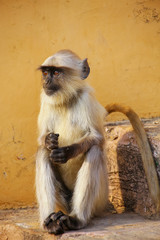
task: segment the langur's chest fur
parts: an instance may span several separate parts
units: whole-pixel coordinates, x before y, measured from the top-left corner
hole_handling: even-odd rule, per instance
[[[50,114],[50,119],[48,119],[48,128],[49,132],[59,133],[59,147],[66,146],[76,142],[76,140],[80,139],[86,132],[84,128],[79,123],[76,119],[76,118],[75,114],[71,111],[65,111],[65,109],[62,109],[59,111],[55,109],[52,112],[51,116]]]
[[[65,109],[61,109],[60,111],[57,109],[53,109],[51,116],[50,114],[50,119],[48,119],[48,128],[49,132],[59,133],[59,147],[61,147],[71,145],[77,141],[86,134],[87,130],[83,127],[77,119],[76,113],[71,111],[66,111]],[[72,190],[74,188],[75,180],[76,182],[77,173],[79,170],[82,164],[84,159],[84,155],[80,154],[79,156],[73,159],[71,159],[64,164],[59,165],[59,170],[62,177],[67,187]]]

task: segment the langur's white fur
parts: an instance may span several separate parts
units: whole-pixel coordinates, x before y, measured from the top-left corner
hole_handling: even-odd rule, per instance
[[[73,56],[73,52],[68,50],[66,51],[67,50],[62,50],[58,52],[52,56],[51,56],[46,59],[42,65],[43,67],[43,65],[48,66],[55,66],[60,67],[58,66],[67,67],[77,70],[75,71],[79,71],[81,70],[82,62],[80,58],[74,53],[74,55]]]
[[[85,223],[89,220],[92,215],[100,215],[100,214],[105,208],[107,199],[106,172],[105,161],[104,163],[105,157],[103,151],[100,150],[98,146],[93,146],[89,151],[83,163],[81,168],[78,173],[78,174],[74,191],[73,200],[73,210],[71,215],[76,215],[81,221]],[[99,159],[99,161],[96,160]]]
[[[50,166],[50,162],[48,161],[47,154],[45,150],[39,149],[38,153],[37,154],[37,158],[38,160],[36,166],[36,189],[37,197],[39,205],[40,213],[40,223],[42,226],[43,222],[53,210],[55,206],[55,195],[54,180],[54,176],[52,170]]]
[[[134,128],[141,151],[143,162],[152,197],[159,208],[159,199],[160,193],[159,186],[151,151],[148,142],[147,137],[138,117],[132,109],[117,104],[113,104],[106,106],[106,110],[98,103],[94,96],[92,88],[88,86],[86,82],[82,80],[88,76],[89,72],[85,75],[82,70],[85,64],[86,69],[90,67],[87,64],[86,59],[82,60],[75,54],[68,50],[62,50],[45,60],[42,66],[58,67],[64,67],[65,78],[59,78],[58,81],[59,90],[48,96],[44,90],[42,90],[41,97],[41,107],[38,119],[39,136],[38,140],[39,146],[36,162],[36,190],[39,207],[41,226],[45,220],[55,209],[56,205],[64,207],[70,217],[70,222],[67,229],[77,229],[85,226],[91,217],[100,213],[105,207],[107,201],[108,187],[106,165],[106,159],[104,151],[104,118],[107,114],[118,110],[128,116]],[[58,173],[61,177],[60,183],[57,183],[55,162],[53,165],[49,158],[49,153],[46,148],[44,138],[50,133],[59,133],[58,148],[75,145],[79,148],[70,156],[77,156],[69,159],[65,164],[58,164]],[[60,187],[63,182],[69,190],[73,192],[71,203],[71,210],[67,204],[65,196],[56,196],[62,192],[58,191],[58,187]],[[79,220],[72,225],[71,222],[74,219]],[[88,144],[86,149],[85,144]]]
[[[96,144],[91,147],[88,152],[84,154],[80,154],[76,157],[67,161],[67,163],[59,165],[59,170],[63,180],[68,188],[73,191],[73,195],[70,216],[74,216],[83,222],[84,226],[92,216],[100,212],[105,207],[107,200],[107,194],[108,190],[107,185],[107,181],[106,162],[103,145],[104,137],[104,118],[106,115],[106,111],[97,101],[94,96],[92,88],[88,86],[86,82],[75,76],[64,83],[62,90],[57,92],[51,96],[47,96],[43,89],[41,95],[41,108],[38,119],[39,136],[38,141],[40,148],[37,155],[36,182],[37,194],[38,204],[39,202],[40,219],[41,225],[47,216],[55,210],[56,200],[54,184],[55,178],[48,159],[46,152],[42,147],[45,135],[50,132],[59,133],[59,146],[62,147],[77,143],[86,138],[95,139]],[[42,65],[71,67],[79,71],[81,66],[82,62],[77,56],[69,52],[64,55],[63,51],[47,59]],[[68,109],[65,104],[73,95],[76,97],[76,103]],[[79,97],[77,95],[77,89],[81,89],[81,93]],[[71,54],[73,58],[68,58]]]

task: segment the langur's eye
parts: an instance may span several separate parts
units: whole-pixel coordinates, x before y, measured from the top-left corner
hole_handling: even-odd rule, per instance
[[[59,75],[59,72],[58,71],[54,71],[54,75]]]
[[[49,74],[47,73],[49,72],[45,71],[44,70],[43,75],[47,76]]]

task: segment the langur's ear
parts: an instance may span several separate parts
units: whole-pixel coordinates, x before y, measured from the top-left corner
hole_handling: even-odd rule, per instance
[[[90,72],[90,68],[87,61],[87,58],[83,60],[82,63],[82,67],[81,78],[83,79],[87,78]]]

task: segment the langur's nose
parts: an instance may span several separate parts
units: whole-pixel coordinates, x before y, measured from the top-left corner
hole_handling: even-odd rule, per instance
[[[52,80],[51,78],[47,78],[45,81],[47,85],[51,84]]]

